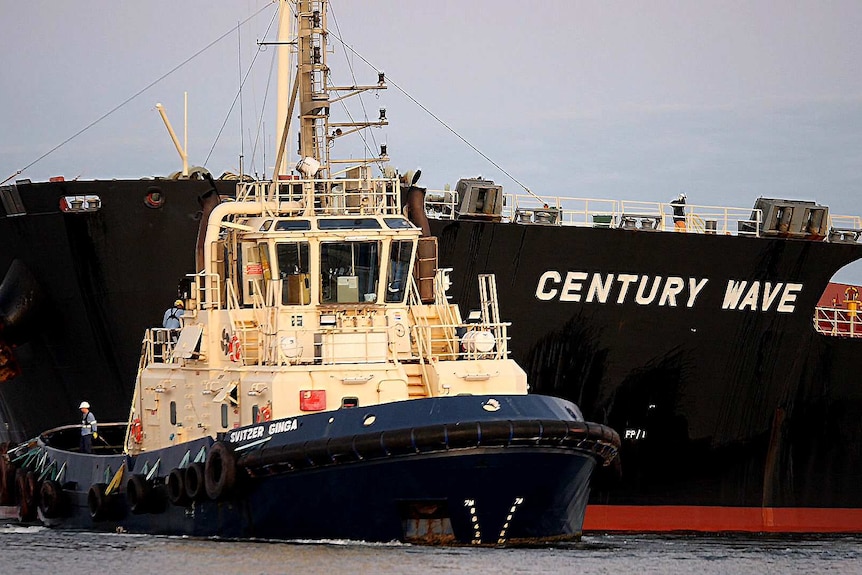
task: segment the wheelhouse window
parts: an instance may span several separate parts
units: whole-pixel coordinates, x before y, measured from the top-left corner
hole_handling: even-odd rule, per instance
[[[276,249],[279,277],[282,281],[282,305],[310,305],[309,242],[285,242],[276,244]]]
[[[366,241],[364,242],[338,242],[321,244],[321,303],[357,303],[364,302],[371,303],[377,301],[377,291],[380,263],[380,241]]]
[[[391,243],[390,250],[390,261],[387,276],[385,302],[390,303],[396,303],[403,302],[406,292],[407,283],[409,280],[409,265],[411,260],[414,242],[412,241],[396,240]]]

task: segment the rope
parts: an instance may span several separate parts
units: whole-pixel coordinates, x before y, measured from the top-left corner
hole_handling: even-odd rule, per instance
[[[387,76],[386,81],[392,85],[406,97],[429,115],[460,140],[487,161],[524,189],[530,196],[539,201],[544,201],[539,196],[534,193],[523,183],[461,135],[454,129],[420,102],[394,81],[391,77]],[[378,68],[344,41],[338,34],[337,34],[328,29],[328,33],[334,37],[348,50],[367,64],[373,69],[377,70]]]
[[[71,141],[75,139],[119,110],[163,80],[173,74],[216,44],[233,32],[235,28],[232,28],[211,42],[194,54],[161,76],[138,91],[110,110],[40,156],[2,181],[0,185],[4,184],[11,179],[22,173],[48,156]],[[238,24],[239,26],[248,22],[265,10],[268,6],[264,6],[256,12]]]

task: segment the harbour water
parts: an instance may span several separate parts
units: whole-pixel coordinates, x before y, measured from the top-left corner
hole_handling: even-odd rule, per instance
[[[862,537],[784,537],[597,535],[585,536],[580,543],[532,548],[435,548],[396,544],[373,544],[338,541],[312,542],[235,542],[133,535],[65,532],[36,527],[0,526],[0,572],[19,575],[53,573],[71,575],[100,573],[171,574],[290,574],[305,573],[350,574],[502,574],[517,573],[558,574],[573,573],[644,574],[807,573],[859,573],[862,568]]]

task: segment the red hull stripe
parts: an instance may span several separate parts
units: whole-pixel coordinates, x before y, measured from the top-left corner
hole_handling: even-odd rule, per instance
[[[666,532],[671,531],[806,533],[862,533],[862,509],[854,508],[780,508],[685,506],[626,506],[588,505],[582,530],[591,531]]]

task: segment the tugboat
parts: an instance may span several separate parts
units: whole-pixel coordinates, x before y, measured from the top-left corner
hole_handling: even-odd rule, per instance
[[[386,157],[361,160],[333,174],[329,145],[344,132],[368,125],[329,124],[330,90],[325,62],[326,1],[299,1],[296,6],[298,67],[293,95],[298,94],[300,158],[295,175],[238,185],[236,197],[223,202],[215,192],[207,197],[197,243],[196,270],[181,288],[184,311],[180,329],[152,328],[145,333],[129,421],[100,426],[93,455],[77,450],[80,426],[57,427],[9,450],[2,458],[4,497],[16,491],[19,517],[61,528],[232,538],[393,540],[440,544],[508,544],[577,538],[581,532],[593,470],[618,465],[619,436],[609,427],[585,422],[577,406],[567,400],[529,394],[526,373],[508,356],[508,323],[501,322],[494,275],[478,276],[480,308],[465,318],[446,296],[449,270],[437,268],[437,239],[428,235],[416,176],[387,169],[383,177],[372,176],[372,166]],[[381,73],[375,86],[348,87],[351,93],[386,87]],[[286,137],[282,135],[276,165],[282,162]]]

